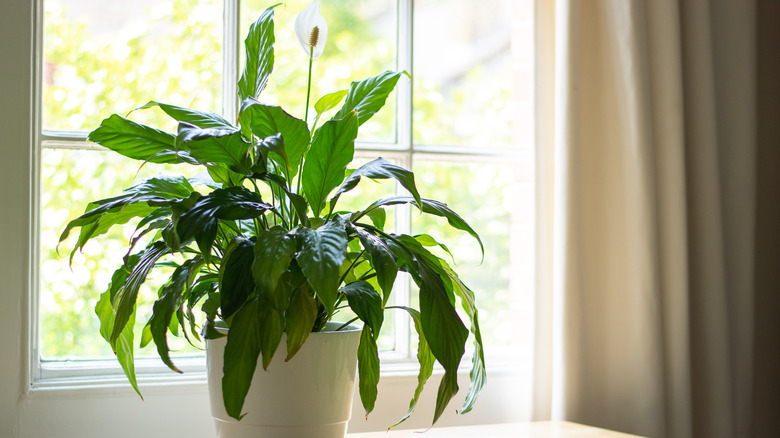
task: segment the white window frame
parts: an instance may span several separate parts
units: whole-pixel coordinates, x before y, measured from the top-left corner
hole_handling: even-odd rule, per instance
[[[183,435],[208,437],[213,435],[203,373],[197,360],[181,364],[196,370],[179,377],[170,373],[158,374],[153,366],[146,370],[139,366],[140,381],[146,400],[142,404],[121,375],[95,377],[101,369],[119,368],[112,364],[94,363],[80,370],[70,367],[66,378],[57,378],[57,370],[47,377],[41,369],[36,349],[37,329],[38,237],[40,174],[40,149],[44,141],[73,145],[74,137],[66,133],[42,132],[40,122],[40,80],[42,49],[42,0],[10,0],[0,5],[0,36],[9,36],[0,50],[9,67],[0,70],[0,89],[7,91],[0,127],[8,140],[1,146],[5,159],[0,161],[0,177],[6,187],[19,187],[18,191],[0,191],[0,204],[8,208],[0,234],[0,243],[4,249],[0,256],[0,277],[5,279],[0,296],[0,348],[11,352],[0,357],[0,435],[16,437],[70,436],[84,438],[109,435],[117,437]],[[527,411],[517,405],[517,395],[505,390],[522,384],[509,366],[491,368],[490,383],[473,414],[458,417],[449,412],[440,420],[440,425],[469,424],[522,419]],[[367,421],[353,421],[350,431],[383,430],[401,416],[416,384],[413,366],[385,367],[380,383],[378,407]],[[398,87],[399,119],[396,145],[358,144],[360,154],[373,155],[379,152],[409,166],[417,153],[467,156],[475,152],[459,147],[413,145],[411,123],[411,88],[409,84]],[[411,0],[399,0],[399,57],[399,68],[411,71],[412,11]],[[433,377],[416,413],[404,426],[427,427],[431,418],[437,380]],[[226,20],[238,21],[238,0],[226,0]],[[362,409],[356,396],[353,418],[362,419]],[[225,32],[226,44],[240,41],[237,34]],[[482,151],[476,154],[490,159],[502,151]],[[468,384],[465,372],[462,386],[464,394]],[[235,71],[226,70],[225,75],[235,77]]]

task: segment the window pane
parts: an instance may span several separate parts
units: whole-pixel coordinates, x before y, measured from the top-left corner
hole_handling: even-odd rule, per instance
[[[43,91],[43,124],[46,129],[87,131],[96,128],[102,119],[115,112],[123,115],[151,100],[218,112],[222,109],[222,0],[136,0],[123,2],[99,0],[45,0]],[[162,112],[147,110],[135,115],[136,120],[171,129],[176,127]]]
[[[396,68],[396,2],[391,0],[340,0],[336,2],[322,2],[320,11],[328,25],[328,38],[323,55],[314,62],[310,109],[322,95],[348,88],[351,81],[361,80]],[[307,78],[308,58],[296,39],[293,26],[296,15],[305,8],[310,0],[290,0],[275,9],[275,66],[267,87],[259,99],[263,102],[281,106],[296,117],[304,118]],[[359,140],[379,142],[395,142],[395,94],[390,96],[385,107],[367,123],[361,126]],[[244,55],[243,40],[250,25],[264,9],[277,2],[264,0],[243,0],[241,4],[242,60]],[[314,114],[309,114],[309,121],[313,120]]]
[[[82,214],[88,202],[115,195],[139,180],[152,176],[160,172],[161,166],[149,164],[139,170],[139,163],[130,161],[112,152],[84,151],[44,148],[41,159],[42,188],[41,201],[41,254],[40,258],[41,290],[39,303],[40,321],[40,354],[43,359],[114,358],[114,353],[98,333],[99,321],[93,310],[99,296],[107,287],[113,273],[121,264],[134,228],[133,222],[121,227],[114,227],[108,233],[89,242],[82,253],[76,253],[70,267],[68,261],[70,252],[78,238],[79,230],[74,230],[69,238],[57,248],[58,239],[68,221]],[[151,305],[157,297],[157,288],[163,284],[163,275],[153,277],[143,286],[139,295],[139,309],[137,313],[136,337],[140,340],[140,330],[151,315]],[[196,351],[185,342],[169,336],[173,350]],[[155,357],[154,346],[140,351],[137,355]],[[136,250],[143,248],[143,243],[139,243]]]
[[[532,289],[531,274],[533,201],[530,174],[527,166],[517,165],[416,160],[414,170],[421,196],[444,202],[468,222],[479,234],[485,246],[485,255],[482,264],[479,244],[469,234],[449,227],[445,219],[413,212],[412,219],[413,232],[430,234],[452,251],[456,264],[454,268],[476,295],[483,338],[487,352],[493,354],[504,349],[521,345],[530,345]],[[451,258],[442,251],[437,251],[439,256],[451,263]]]
[[[476,147],[506,147],[526,143],[530,145],[532,129],[531,107],[532,99],[531,65],[533,53],[533,38],[531,22],[533,10],[531,1],[507,0],[492,0],[485,2],[466,0],[416,0],[414,27],[414,142],[418,144],[457,145]]]

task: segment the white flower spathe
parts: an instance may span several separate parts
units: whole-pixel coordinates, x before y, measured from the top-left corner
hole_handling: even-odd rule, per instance
[[[302,12],[297,15],[294,28],[296,36],[304,52],[314,60],[320,57],[323,53],[328,34],[327,24],[319,12],[319,0],[313,0]]]

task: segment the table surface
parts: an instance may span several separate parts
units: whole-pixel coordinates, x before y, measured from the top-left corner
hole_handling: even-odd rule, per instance
[[[428,430],[407,430],[396,431],[348,434],[348,438],[487,438],[641,438],[636,436],[578,424],[569,422],[557,421],[553,422],[537,422],[487,425],[432,428]],[[424,434],[418,434],[424,431]]]

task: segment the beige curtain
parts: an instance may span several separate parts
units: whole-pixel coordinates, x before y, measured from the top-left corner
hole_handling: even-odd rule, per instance
[[[537,0],[537,235],[538,287],[534,405],[536,419],[564,419],[651,437],[725,437],[780,436],[780,430],[766,436],[755,431],[753,410],[756,259],[756,207],[757,126],[756,121],[756,4],[763,0]]]

